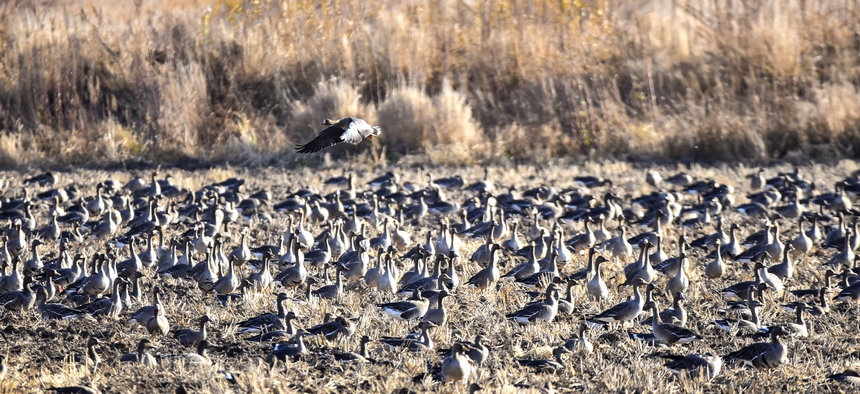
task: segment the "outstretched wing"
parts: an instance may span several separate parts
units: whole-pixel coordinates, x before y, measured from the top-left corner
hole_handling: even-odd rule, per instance
[[[297,145],[296,149],[298,153],[313,153],[345,141],[342,137],[345,133],[341,127],[336,125],[332,125],[321,131],[314,139],[303,145]]]

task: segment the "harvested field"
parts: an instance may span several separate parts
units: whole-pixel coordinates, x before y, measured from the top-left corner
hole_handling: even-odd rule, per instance
[[[133,300],[114,318],[106,316],[46,319],[41,300],[22,312],[0,309],[0,355],[4,360],[0,392],[38,392],[52,387],[81,386],[105,392],[194,390],[204,392],[438,391],[465,392],[472,382],[488,392],[546,391],[549,385],[560,391],[611,391],[808,392],[857,390],[849,384],[828,380],[827,376],[860,367],[856,303],[836,300],[842,277],[834,277],[826,297],[830,310],[822,315],[805,314],[809,337],[780,337],[788,355],[770,369],[749,368],[727,360],[715,379],[675,376],[663,366],[670,357],[709,352],[723,357],[753,342],[768,341],[767,334],[747,332],[734,326],[727,333],[711,322],[736,317],[721,290],[737,282],[753,280],[752,266],[726,257],[727,270],[721,278],[707,279],[702,272],[711,261],[705,248],[688,247],[687,327],[699,333],[704,339],[667,348],[632,336],[652,333],[652,326],[634,324],[650,315],[647,310],[624,327],[591,328],[583,334],[594,346],[593,354],[577,349],[562,354],[559,368],[540,371],[519,364],[517,360],[552,359],[554,349],[576,336],[579,324],[632,295],[630,287],[618,287],[625,279],[624,267],[638,256],[615,257],[597,241],[597,254],[609,259],[599,268],[609,288],[608,298],[597,301],[586,297],[584,280],[573,280],[572,313],[558,313],[552,322],[521,325],[505,317],[533,300],[525,285],[502,279],[483,290],[471,288],[465,283],[487,263],[469,260],[487,238],[460,231],[453,266],[461,282],[445,301],[447,324],[429,329],[433,348],[416,352],[386,347],[383,337],[403,337],[419,323],[398,321],[378,310],[376,304],[410,298],[378,291],[359,279],[345,279],[343,294],[331,300],[305,296],[307,285],[314,291],[327,284],[323,266],[307,265],[309,280],[290,290],[277,283],[260,290],[247,288],[228,291],[236,296],[224,307],[213,293],[200,290],[199,280],[166,277],[172,265],[163,261],[140,269],[141,300]],[[61,231],[75,231],[74,207],[97,200],[97,184],[104,183],[103,198],[115,201],[112,210],[97,209],[83,222],[82,240],[65,233],[67,253],[72,257],[80,253],[89,265],[102,252],[108,261],[129,259],[129,247],[119,248],[135,231],[139,243],[158,231],[146,216],[150,201],[155,201],[164,239],[153,238],[169,258],[171,241],[179,245],[176,256],[184,256],[184,244],[200,238],[194,226],[221,233],[225,256],[241,245],[243,229],[249,249],[275,244],[296,231],[300,210],[314,211],[313,200],[329,210],[330,217],[322,222],[306,218],[301,228],[316,237],[330,230],[338,214],[342,223],[358,220],[361,234],[369,240],[384,234],[373,222],[387,217],[412,239],[390,253],[401,275],[413,265],[404,255],[415,246],[438,238],[442,221],[463,225],[458,208],[440,215],[452,205],[470,211],[470,231],[478,234],[487,204],[504,211],[508,234],[495,241],[505,243],[518,222],[518,236],[524,243],[537,238],[536,225],[553,234],[558,223],[566,242],[584,234],[583,219],[603,212],[606,192],[616,194],[623,218],[605,221],[610,236],[618,236],[620,223],[629,238],[652,230],[646,218],[661,209],[673,217],[663,229],[663,249],[669,257],[678,257],[681,234],[690,242],[713,232],[717,218],[740,227],[739,240],[765,228],[766,218],[749,214],[751,201],[759,201],[771,223],[779,224],[779,239],[786,244],[798,237],[798,223],[786,209],[797,192],[806,217],[820,211],[819,223],[825,236],[836,227],[838,211],[853,225],[858,212],[844,203],[855,199],[857,163],[800,166],[797,179],[791,166],[764,167],[763,176],[775,185],[752,190],[748,177],[758,169],[739,166],[641,167],[621,162],[570,164],[560,161],[538,166],[502,164],[487,167],[486,178],[480,167],[377,166],[341,163],[317,168],[212,169],[195,171],[157,170],[160,192],[151,191],[150,171],[81,170],[55,173],[43,184],[23,182],[38,173],[5,171],[2,208],[6,231],[1,284],[8,283],[13,260],[24,266],[33,258],[30,246],[39,237],[44,244],[35,248],[44,266],[30,269],[35,291],[46,286],[47,277],[60,280],[59,244],[48,230],[54,209],[65,208]],[[241,321],[276,309],[276,297],[285,293],[285,310],[295,312],[295,328],[307,329],[323,322],[326,313],[347,318],[356,325],[354,334],[328,341],[321,336],[305,337],[306,354],[269,365],[272,343],[246,341],[251,334],[238,333]],[[790,291],[823,287],[826,268],[840,273],[854,261],[824,267],[844,246],[820,239],[809,253],[791,252],[794,270],[783,291],[765,290],[758,311],[762,328],[794,321],[794,315],[780,306],[800,299],[816,307],[817,297],[798,297]],[[442,382],[436,373],[445,356],[436,352],[462,340],[471,341],[482,334],[490,356],[470,372],[466,383]],[[171,332],[196,325],[202,315],[208,315],[208,364],[198,365],[182,355],[195,350],[181,345]],[[152,334],[127,320],[142,306],[151,305],[153,287],[158,285],[171,334]],[[559,290],[563,299],[568,277],[587,266],[587,253],[574,250],[583,244],[575,242],[565,246],[573,257],[559,268]],[[100,238],[92,236],[112,212],[123,212],[121,196],[126,196],[137,218]],[[70,283],[49,302],[81,309],[92,286]],[[117,361],[146,337],[159,367]],[[334,359],[335,352],[356,351],[362,336],[369,335],[368,362],[341,362]],[[506,249],[499,254],[498,269],[502,274],[528,259]],[[664,289],[669,278],[657,274],[653,296],[661,310],[673,304]],[[243,264],[234,264],[239,279],[257,272],[260,256],[255,254]],[[579,186],[574,178],[594,174],[612,181],[611,185]],[[96,338],[101,362],[94,366],[86,352],[89,338]],[[391,170],[399,179],[379,187],[367,183]],[[352,173],[356,190],[325,181]],[[270,270],[273,276],[295,265],[278,263],[287,252],[280,250]],[[225,213],[225,225],[212,227],[215,207]],[[68,198],[55,206],[51,190],[65,189]],[[374,268],[381,249],[370,247],[368,268]],[[645,181],[649,169],[665,179],[653,186]],[[144,178],[137,193],[123,187],[138,176]],[[493,190],[482,193],[466,187],[478,180]],[[750,194],[766,190],[782,193],[778,200]],[[683,171],[691,179],[671,184],[667,179]],[[718,202],[721,208],[705,223],[705,212]],[[638,197],[660,193],[668,193],[647,203]],[[841,204],[833,186],[844,180]],[[205,260],[206,253],[192,253],[195,264]],[[764,257],[763,263],[774,266],[783,259]],[[379,214],[372,214],[374,195],[379,201]],[[324,243],[304,248],[305,255],[322,247]],[[700,184],[695,194],[687,190],[701,180],[713,182]],[[446,177],[461,176],[464,187]],[[847,282],[857,279],[856,273],[848,271]],[[135,250],[143,255],[148,249],[140,244]],[[22,223],[23,240],[14,223]],[[273,342],[291,342],[291,335]],[[420,209],[421,196],[429,208]],[[532,208],[541,214],[535,222]]]

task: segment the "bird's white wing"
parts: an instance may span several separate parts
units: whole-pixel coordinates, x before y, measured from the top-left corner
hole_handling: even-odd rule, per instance
[[[352,144],[356,144],[360,143],[363,138],[361,131],[363,122],[366,127],[367,123],[365,122],[352,121],[344,132],[341,136],[341,140],[348,143]]]

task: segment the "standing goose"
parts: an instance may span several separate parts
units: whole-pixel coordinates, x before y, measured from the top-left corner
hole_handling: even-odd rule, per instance
[[[605,281],[603,280],[600,269],[600,265],[608,260],[602,256],[598,256],[594,259],[593,268],[593,276],[586,284],[586,294],[598,301],[602,300],[607,298],[609,294],[608,287]]]
[[[754,266],[754,271],[755,279],[751,281],[744,281],[733,284],[732,285],[721,290],[722,293],[730,300],[736,300],[741,301],[746,299],[750,291],[756,289],[758,285],[764,283],[760,272],[767,271],[763,269],[764,266],[758,261]]]
[[[76,309],[70,308],[58,303],[47,303],[47,292],[44,287],[38,287],[36,295],[37,309],[42,318],[47,320],[54,319],[71,320],[86,315],[86,313]]]
[[[606,245],[606,249],[611,253],[613,257],[622,257],[626,259],[633,254],[633,246],[627,241],[626,229],[624,226],[620,226],[620,234],[604,243]]]
[[[591,220],[586,220],[584,223],[584,233],[578,235],[569,240],[568,240],[567,244],[571,246],[574,251],[578,252],[586,250],[594,246],[596,242],[596,237],[594,233],[590,227]]]
[[[347,269],[340,265],[337,265],[335,271],[336,278],[334,284],[329,284],[312,291],[311,294],[322,299],[336,299],[340,297],[343,292],[343,273]],[[309,279],[305,281],[310,285],[313,279]]]
[[[256,342],[272,341],[284,337],[292,337],[298,332],[291,322],[297,318],[294,312],[290,311],[281,319],[277,320],[277,323],[271,325],[267,328],[263,330],[257,330],[261,333],[246,338],[247,341]]]
[[[416,289],[410,299],[403,301],[380,304],[377,305],[380,310],[393,317],[399,320],[407,320],[405,321],[421,318],[426,314],[429,306],[429,300],[423,297],[420,289]]]
[[[794,272],[794,265],[791,259],[790,255],[790,251],[796,248],[791,244],[787,244],[784,249],[783,254],[783,259],[781,263],[769,267],[767,271],[778,278],[782,281],[786,281],[792,279]]]
[[[304,264],[304,259],[299,259],[296,264],[284,270],[273,279],[281,283],[281,285],[287,288],[294,288],[302,286],[308,278],[308,272]]]
[[[771,273],[769,269],[765,267],[761,267],[759,270],[759,276],[761,279],[761,283],[766,284],[769,288],[773,289],[776,294],[781,296],[784,289],[784,285],[780,277],[775,274]]]
[[[348,338],[354,334],[356,328],[354,322],[342,316],[338,316],[333,320],[322,323],[307,329],[307,332],[311,335],[322,335],[327,340],[334,340],[341,337]]]
[[[489,357],[489,348],[483,344],[483,334],[477,334],[474,341],[475,342],[463,341],[457,343],[463,347],[465,355],[470,359],[473,364],[480,365]],[[439,353],[448,355],[453,349],[442,349],[438,350]]]
[[[567,350],[572,352],[578,349],[586,353],[593,353],[593,346],[591,342],[585,336],[585,332],[588,328],[588,326],[585,322],[581,322],[578,329],[578,333],[576,337],[566,340],[564,346]]]
[[[150,353],[145,350],[150,343],[149,339],[141,339],[138,344],[137,351],[133,353],[129,353],[122,356],[119,359],[120,362],[125,363],[129,362],[141,364],[145,366],[157,366],[157,359]]]
[[[450,353],[443,361],[441,367],[441,374],[445,381],[467,381],[471,372],[471,360],[466,354],[466,349],[461,343],[455,343],[452,347]]]
[[[686,272],[689,262],[686,254],[683,251],[680,256],[680,267],[676,275],[668,280],[666,286],[666,294],[675,294],[681,292],[685,292],[689,286],[690,280]]]
[[[161,305],[160,294],[160,288],[156,285],[153,289],[153,304],[141,307],[134,313],[129,321],[130,324],[137,324],[145,326],[148,320],[156,314],[157,305]]]
[[[554,284],[550,283],[546,290],[545,301],[529,304],[517,311],[507,315],[507,317],[512,319],[521,324],[528,324],[542,322],[552,322],[555,318],[558,312],[558,293]]]
[[[559,308],[558,312],[564,315],[573,313],[575,305],[574,301],[573,290],[573,286],[576,282],[568,280],[564,295],[559,301]]]
[[[155,314],[146,321],[145,326],[148,332],[152,335],[158,334],[163,336],[169,332],[169,324],[167,319],[164,313],[164,307],[160,304],[155,304]]]
[[[20,258],[17,256],[12,256],[12,267],[10,275],[0,276],[0,293],[23,290],[24,285],[24,277],[21,273],[19,268]],[[72,282],[77,278],[73,278],[68,282]],[[3,269],[0,269],[0,274],[2,274]]]
[[[365,138],[371,139],[381,134],[381,128],[377,126],[372,126],[364,120],[357,118],[347,117],[335,122],[330,119],[324,120],[323,125],[330,126],[323,130],[313,139],[305,144],[296,146],[296,152],[305,154],[317,152],[334,145],[344,142],[355,145],[358,144]]]
[[[191,328],[186,328],[175,332],[174,336],[180,343],[182,345],[187,347],[196,346],[199,342],[207,339],[206,323],[210,322],[211,320],[208,315],[203,315],[199,321],[199,330],[195,330]]]
[[[112,288],[113,290],[110,298],[103,298],[92,302],[81,307],[80,310],[85,312],[92,316],[108,316],[112,318],[117,318],[122,310],[123,308],[123,303],[120,297],[121,295],[119,290],[121,285],[125,283],[123,279],[114,281]]]
[[[549,258],[549,265],[547,268],[529,276],[516,280],[517,283],[530,287],[542,287],[554,281],[560,277],[557,262],[558,253],[553,249],[550,253]]]
[[[552,351],[554,358],[552,359],[517,359],[518,363],[523,366],[533,368],[539,371],[554,371],[564,369],[564,361],[561,356],[569,351],[563,346],[559,346]]]
[[[673,294],[673,308],[667,309],[660,313],[660,320],[682,326],[686,326],[687,318],[688,314],[682,303],[686,298],[682,292],[677,292]]]
[[[622,326],[627,322],[637,317],[643,310],[645,302],[641,295],[639,288],[642,283],[635,283],[633,287],[634,294],[634,298],[620,303],[589,319],[588,322],[598,326],[605,324],[610,324],[614,322],[621,322]]]
[[[510,251],[516,251],[520,249],[524,246],[522,242],[519,238],[519,233],[518,235],[519,227],[519,221],[515,220],[513,222],[513,227],[511,233],[510,238],[504,241],[502,244],[503,247]]]
[[[450,293],[443,289],[437,295],[437,308],[429,308],[423,317],[424,321],[428,321],[433,323],[438,326],[444,326],[447,322],[447,313],[444,307],[443,302],[444,298],[448,297]]]
[[[763,284],[749,284],[746,292],[747,298],[747,310],[749,310],[751,316],[750,320],[742,319],[724,319],[714,320],[713,323],[722,330],[731,331],[735,329],[739,330],[757,332],[761,329],[761,322],[758,313],[758,308],[762,305],[753,299],[757,288],[758,289],[762,290],[767,286]]]
[[[236,290],[239,286],[239,277],[235,274],[234,261],[230,260],[232,261],[228,261],[228,273],[216,281],[213,290],[216,294],[221,295],[226,295],[231,293]]]
[[[209,346],[208,341],[202,340],[197,344],[196,348],[196,352],[192,353],[184,353],[176,358],[183,360],[187,365],[203,366],[212,364],[212,360],[208,356],[206,352]]]
[[[651,310],[652,314],[652,328],[655,338],[659,341],[670,346],[676,343],[685,344],[697,340],[703,339],[702,337],[693,331],[684,327],[669,323],[664,323],[660,321],[660,316],[658,312],[658,308],[656,302],[652,301],[648,306]]]
[[[848,229],[843,239],[843,248],[827,262],[823,265],[830,267],[835,267],[835,269],[839,269],[843,267],[850,267],[853,263],[855,258],[855,254],[850,244],[851,230]]]
[[[805,221],[804,217],[800,216],[798,219],[798,234],[796,238],[789,243],[799,252],[803,254],[807,254],[811,252],[815,245],[813,240],[809,236],[805,230],[803,225]]]
[[[278,313],[266,313],[250,318],[238,323],[238,333],[252,332],[269,331],[279,329],[283,329],[283,322],[287,315],[287,312],[284,303],[288,297],[285,293],[278,294],[276,304]]]
[[[273,283],[274,279],[270,271],[271,261],[274,257],[271,253],[267,252],[264,256],[260,265],[260,269],[256,272],[247,278],[253,289],[257,291],[261,291],[269,287]]]
[[[304,260],[314,266],[318,266],[328,264],[332,260],[331,235],[327,232],[325,232],[319,244],[319,248],[308,251],[304,256]]]
[[[721,240],[715,240],[715,255],[714,260],[707,264],[704,271],[705,276],[710,279],[716,279],[721,277],[725,274],[726,270],[726,265],[722,257],[721,246]]]
[[[359,352],[348,351],[344,352],[337,352],[331,353],[335,360],[343,362],[366,362],[370,361],[374,363],[377,362],[370,358],[368,354],[367,348],[367,344],[371,341],[369,336],[365,335],[360,339]]]
[[[434,348],[434,342],[429,334],[429,329],[435,327],[434,323],[423,321],[417,326],[420,330],[420,336],[416,340],[411,334],[405,338],[384,337],[380,339],[380,342],[384,343],[391,348],[396,348],[403,347],[412,352],[418,352]]]
[[[521,279],[537,273],[540,269],[540,265],[539,265],[535,255],[535,242],[531,240],[531,251],[530,258],[525,262],[519,264],[502,276],[502,278],[509,279]]]
[[[467,282],[470,285],[479,289],[487,289],[492,285],[501,277],[497,265],[498,257],[497,253],[500,247],[498,244],[491,244],[490,251],[491,255],[489,265],[485,268],[473,275]]]
[[[638,261],[626,267],[624,272],[626,277],[625,282],[618,287],[621,287],[638,283],[643,284],[650,284],[656,277],[656,271],[650,263],[650,256],[648,253],[649,248],[652,246],[649,242],[645,242],[641,247],[640,252],[640,257]]]
[[[665,366],[668,370],[676,374],[680,374],[682,372],[686,372],[690,377],[701,376],[706,376],[710,380],[717,376],[721,370],[722,366],[722,358],[709,353],[707,354],[694,354],[672,361],[666,363]]]
[[[29,284],[29,283],[26,284],[23,290],[0,293],[0,305],[11,311],[21,312],[30,310],[35,305],[36,299],[35,294]],[[30,279],[27,276],[27,283]]]
[[[384,273],[385,267],[383,264],[383,259],[385,252],[380,250],[377,255],[376,265],[365,272],[363,279],[365,284],[369,287],[374,288],[378,286],[380,276]]]
[[[376,289],[381,292],[386,293],[394,294],[398,292],[397,272],[390,254],[386,256],[385,266],[378,279]]]
[[[807,326],[803,316],[804,311],[808,308],[805,303],[801,303],[795,310],[796,314],[796,320],[792,323],[784,323],[777,326],[773,326],[768,329],[773,330],[779,328],[784,332],[784,334],[790,337],[797,337],[804,338],[808,336],[809,334]]]
[[[726,355],[726,359],[742,361],[747,366],[758,368],[774,368],[787,362],[787,350],[784,345],[779,341],[779,336],[785,333],[779,326],[770,332],[771,341],[754,343],[739,350]]]

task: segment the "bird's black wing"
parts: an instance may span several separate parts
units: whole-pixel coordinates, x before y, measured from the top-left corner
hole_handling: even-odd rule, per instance
[[[296,149],[298,153],[312,153],[317,152],[336,144],[343,142],[342,137],[344,129],[337,125],[332,125],[321,131],[314,139],[303,145],[297,145]]]

